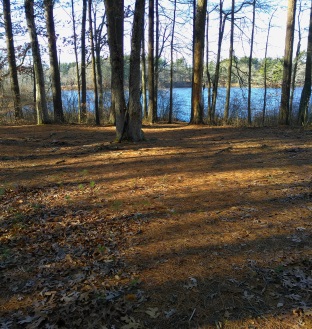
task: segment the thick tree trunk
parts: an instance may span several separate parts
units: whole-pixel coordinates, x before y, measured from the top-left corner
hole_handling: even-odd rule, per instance
[[[195,31],[194,35],[195,39],[193,56],[194,68],[194,79],[192,87],[192,98],[193,118],[191,123],[196,124],[203,124],[203,96],[202,92],[203,80],[203,65],[204,57],[205,25],[205,21],[207,6],[207,0],[198,0],[197,5],[196,11],[195,26],[194,25]]]
[[[119,142],[123,138],[126,116],[127,113],[124,92],[124,51],[123,47],[124,43],[123,39],[124,25],[124,0],[104,0],[107,18],[108,39],[109,43],[112,77],[111,81],[112,103],[113,101],[116,115],[116,138]]]
[[[35,19],[33,4],[33,0],[25,0],[24,4],[25,6],[25,10],[27,26],[30,36],[33,61],[35,75],[36,89],[36,104],[37,120],[37,124],[49,123],[48,111],[47,107],[46,98],[45,85],[43,68],[41,60],[40,50],[37,35],[35,22],[34,17]]]
[[[82,11],[81,32],[81,108],[80,119],[82,123],[85,123],[87,119],[86,88],[86,27],[87,5],[87,0],[82,0]]]
[[[23,118],[23,114],[21,106],[21,99],[18,79],[18,75],[16,63],[14,43],[12,26],[11,15],[10,0],[3,0],[3,15],[6,34],[6,41],[8,56],[8,61],[10,73],[11,83],[11,90],[13,94],[14,110],[15,119],[19,119]]]
[[[308,37],[307,54],[306,59],[305,80],[304,85],[301,96],[299,110],[298,118],[299,124],[306,124],[308,120],[308,111],[309,103],[311,95],[311,85],[312,63],[312,4],[311,6],[310,13],[310,17],[309,30]]]
[[[52,85],[52,91],[54,111],[54,121],[58,123],[64,123],[64,117],[62,103],[62,99],[61,84],[59,67],[58,60],[55,28],[53,12],[53,6],[54,0],[44,0],[45,15],[47,32],[48,36],[48,44],[50,64],[50,69]]]
[[[131,43],[130,66],[129,89],[129,120],[126,134],[127,138],[133,141],[139,141],[143,139],[142,126],[142,109],[140,99],[140,60],[141,48],[144,30],[144,22],[145,0],[136,0],[133,21]]]
[[[283,69],[282,91],[281,94],[281,102],[279,114],[279,124],[284,125],[289,125],[290,123],[289,107],[290,91],[291,80],[292,66],[293,44],[294,38],[295,22],[296,4],[296,0],[288,0],[287,21],[287,25],[285,41],[285,47]]]

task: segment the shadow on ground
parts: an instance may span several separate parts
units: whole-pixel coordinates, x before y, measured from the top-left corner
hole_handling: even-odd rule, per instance
[[[312,144],[310,132],[280,129],[246,129],[195,127],[180,125],[173,129],[166,126],[145,128],[147,141],[135,144],[131,143],[115,144],[111,142],[114,136],[112,128],[64,127],[1,127],[1,170],[0,265],[1,269],[0,284],[2,295],[0,299],[1,324],[3,328],[130,328],[262,328],[311,327],[312,306],[311,293],[312,279],[311,236],[312,192],[311,151]]]

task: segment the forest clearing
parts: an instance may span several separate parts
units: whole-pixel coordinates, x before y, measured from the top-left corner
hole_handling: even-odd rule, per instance
[[[0,126],[0,270],[0,328],[158,328],[245,329],[312,328],[312,166],[312,130],[286,127],[262,128],[246,128],[195,126],[182,124],[144,126],[145,141],[137,143],[115,143],[115,128],[71,125],[19,126]]]

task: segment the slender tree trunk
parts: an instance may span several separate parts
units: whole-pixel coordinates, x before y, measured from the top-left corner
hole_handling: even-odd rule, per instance
[[[155,76],[154,71],[155,73],[154,66],[154,0],[149,0],[149,4],[148,25],[148,101],[148,114],[149,122],[152,123],[156,122],[157,118],[157,112],[156,114],[157,109],[155,107]]]
[[[81,91],[80,76],[79,69],[78,56],[77,43],[76,24],[75,15],[74,4],[74,0],[71,0],[71,10],[73,22],[73,28],[74,38],[73,36],[74,46],[75,61],[76,69],[76,74],[78,93],[78,121],[80,124],[81,120]]]
[[[193,13],[193,27],[192,46],[192,54],[193,52],[192,61],[192,87],[194,84],[194,69],[195,65],[194,62],[195,56],[194,58],[195,44],[195,29],[196,11],[196,0],[194,0],[192,1]],[[193,93],[192,91],[191,98],[191,109],[190,122],[193,122],[194,116],[194,108],[192,104],[193,104]]]
[[[216,64],[215,73],[213,81],[213,85],[212,106],[212,113],[211,118],[212,116],[212,122],[216,121],[215,120],[216,105],[218,92],[218,87],[220,72],[221,51],[222,44],[223,38],[226,19],[225,15],[223,18],[223,4],[224,0],[220,0],[220,9],[219,26],[218,47]]]
[[[81,32],[81,112],[80,116],[81,120],[82,123],[86,123],[87,117],[87,111],[86,96],[87,92],[86,83],[86,27],[87,5],[87,0],[82,0],[82,11]]]
[[[173,14],[172,29],[171,33],[170,52],[170,93],[169,112],[169,116],[168,123],[172,123],[173,109],[173,64],[174,43],[175,26],[176,20],[176,0],[174,0],[174,9]]]
[[[146,119],[148,118],[148,114],[147,95],[146,76],[146,64],[145,45],[145,40],[144,33],[143,31],[142,42],[142,94],[143,112],[144,118]]]
[[[144,136],[142,132],[142,109],[140,99],[140,60],[141,48],[144,30],[144,22],[145,0],[136,0],[133,21],[131,43],[130,65],[129,88],[129,122],[127,126],[127,130],[126,134],[128,139],[136,142],[142,140]]]
[[[48,39],[48,44],[50,64],[50,69],[52,85],[52,92],[54,111],[54,121],[58,123],[64,123],[64,118],[62,102],[62,98],[61,83],[59,67],[58,62],[58,58],[56,40],[55,26],[54,22],[53,9],[54,0],[44,0],[45,16],[46,24]]]
[[[250,54],[248,62],[248,94],[247,109],[248,121],[248,125],[251,125],[252,121],[251,110],[251,94],[252,74],[252,62],[253,54],[254,38],[255,22],[256,4],[256,0],[253,0],[252,7],[253,7],[252,12],[252,30],[250,42]]]
[[[229,109],[230,104],[231,86],[232,70],[233,58],[233,54],[234,48],[233,50],[234,38],[234,16],[235,4],[235,0],[232,0],[231,19],[230,41],[229,55],[228,72],[227,80],[226,93],[226,99],[224,113],[224,122],[228,124],[229,116]]]
[[[193,56],[194,60],[194,79],[192,87],[192,105],[194,117],[191,123],[196,124],[203,124],[203,101],[202,97],[203,75],[204,44],[205,38],[205,21],[207,6],[207,0],[198,0],[197,5],[196,11],[195,26],[195,34],[194,52]]]
[[[299,124],[306,124],[308,120],[308,113],[309,103],[311,95],[311,85],[312,63],[312,5],[311,3],[309,30],[308,37],[307,54],[306,59],[305,80],[302,92],[300,101],[298,118]]]
[[[209,122],[211,125],[212,121],[212,113],[211,94],[211,77],[209,69],[209,12],[207,12],[206,29],[206,73],[208,86],[207,87],[207,94],[208,112],[208,116]]]
[[[92,68],[93,83],[94,93],[94,99],[95,119],[96,125],[100,125],[100,119],[98,101],[98,89],[97,80],[96,65],[95,50],[94,43],[94,39],[92,23],[92,0],[88,0],[88,4],[89,22],[89,26],[90,40],[91,48]]]
[[[111,66],[111,71],[112,77],[111,82],[112,102],[114,102],[114,107],[116,115],[116,138],[119,142],[123,138],[125,125],[125,121],[127,120],[127,113],[124,92],[124,42],[123,38],[124,28],[124,0],[104,0],[106,12],[107,20],[108,41],[109,43]]]
[[[13,34],[11,16],[10,0],[2,0],[3,4],[3,15],[6,34],[6,41],[8,56],[8,61],[10,73],[11,83],[11,90],[13,94],[14,110],[15,119],[19,119],[23,118],[23,114],[21,104],[21,99],[18,79],[18,75],[16,62],[15,53]]]
[[[279,114],[279,123],[282,125],[289,125],[290,123],[289,107],[290,89],[291,82],[292,64],[293,45],[294,37],[295,24],[296,4],[297,0],[288,0],[287,21],[287,25],[285,41],[285,47],[283,69],[282,91],[281,94],[281,102]]]
[[[24,4],[28,31],[30,36],[35,77],[36,85],[36,106],[37,120],[37,124],[42,124],[49,123],[48,109],[47,108],[45,87],[44,74],[41,58],[40,50],[37,35],[35,22],[34,17],[35,19],[33,4],[34,4],[32,0],[25,0]]]
[[[264,97],[262,115],[262,123],[263,127],[265,123],[266,107],[267,89],[267,58],[269,39],[272,22],[272,20],[276,11],[275,9],[270,18],[268,28],[266,40],[265,50],[264,65]]]
[[[104,112],[104,94],[103,77],[102,70],[101,51],[103,35],[103,27],[106,26],[106,14],[102,15],[102,20],[99,26],[97,28],[96,19],[96,15],[97,11],[95,11],[94,16],[94,29],[93,27],[94,35],[94,42],[96,62],[97,83],[98,89],[98,103],[100,120]]]
[[[297,17],[298,23],[297,22],[298,34],[298,39],[295,57],[293,63],[293,70],[291,80],[291,86],[289,104],[289,111],[290,121],[292,117],[293,106],[293,102],[296,80],[297,73],[298,67],[298,63],[300,55],[301,47],[301,38],[302,40],[301,31],[301,21],[300,17],[302,12],[302,8],[301,7],[302,3],[303,2],[299,1],[299,9]]]
[[[104,100],[103,102],[104,97],[104,93],[103,78],[101,60],[101,56],[100,51],[101,53],[100,46],[99,48],[97,44],[95,47],[96,61],[97,83],[98,93],[98,99],[99,115],[100,119],[104,111]]]
[[[157,119],[158,99],[159,78],[159,61],[160,57],[159,46],[159,27],[160,23],[159,18],[159,2],[158,0],[154,0],[155,2],[155,18],[156,20],[155,25],[156,23],[155,32],[155,66],[154,70],[155,78],[155,82],[154,99],[155,97],[154,103],[156,115],[156,121]]]

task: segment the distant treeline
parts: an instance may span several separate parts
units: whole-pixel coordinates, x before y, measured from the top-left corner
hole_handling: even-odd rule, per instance
[[[173,87],[178,88],[191,87],[192,75],[192,66],[183,58],[174,61],[174,78]],[[267,80],[266,82],[268,87],[281,87],[283,68],[283,58],[266,58],[267,74]],[[232,85],[239,86],[246,86],[248,81],[248,62],[249,58],[247,56],[240,58],[234,58],[234,64],[232,74]],[[74,88],[76,79],[76,63],[61,63],[60,66],[62,85],[64,89]],[[264,85],[264,75],[265,59],[252,58],[252,85],[260,87]],[[170,63],[165,59],[160,58],[158,67],[159,69],[159,84],[160,88],[169,88],[170,82]],[[103,83],[105,88],[110,88],[111,74],[109,59],[101,59],[101,65],[103,76]],[[298,69],[296,77],[296,85],[302,85],[304,81],[305,57],[304,51],[299,58],[298,63]],[[224,87],[227,81],[228,59],[221,60],[220,76],[219,83],[220,87]],[[124,72],[126,85],[129,80],[129,56],[125,56],[125,61]],[[215,69],[215,64],[212,60],[208,65],[211,80],[213,80]],[[209,86],[207,78],[207,66],[205,63],[204,76],[205,87]],[[87,72],[91,77],[91,65],[88,65]],[[89,81],[93,81],[90,77]]]

